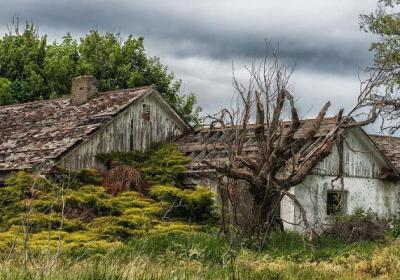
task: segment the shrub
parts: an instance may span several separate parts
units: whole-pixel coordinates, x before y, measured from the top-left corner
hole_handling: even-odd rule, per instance
[[[375,240],[383,238],[387,226],[385,222],[379,220],[376,215],[370,211],[366,211],[363,209],[359,208],[354,210],[354,211],[351,215],[338,217],[337,218],[334,224],[323,232],[327,235],[334,236],[341,239],[348,241]]]
[[[7,180],[5,187],[0,188],[0,230],[4,230],[8,228],[8,221],[13,218],[17,216],[19,212],[21,212],[24,207],[23,201],[26,199],[30,200],[41,196],[51,189],[50,183],[44,179],[38,176],[31,175],[25,172],[17,172]]]
[[[67,186],[69,188],[74,188],[79,187],[85,185],[100,185],[103,180],[103,176],[98,170],[94,169],[69,170],[59,166],[54,167],[48,175],[57,183],[61,185]]]
[[[167,234],[177,232],[190,232],[203,230],[203,226],[192,225],[184,221],[166,221],[161,219],[167,211],[171,205],[167,200],[157,201],[134,191],[126,191],[113,195],[107,193],[106,188],[96,185],[76,185],[72,188],[63,187],[53,181],[49,181],[26,173],[18,173],[11,177],[4,188],[0,188],[0,222],[0,251],[5,251],[10,247],[19,252],[24,248],[24,234],[29,233],[28,241],[30,249],[39,251],[47,246],[49,251],[56,250],[61,245],[67,253],[79,252],[86,253],[88,248],[92,252],[105,252],[107,248],[113,248],[128,238],[142,236],[150,234]],[[202,220],[211,215],[212,204],[213,200],[211,192],[200,188],[193,191],[185,191],[172,187],[177,190],[175,197],[179,196],[184,202],[184,208],[178,210],[184,213],[178,217]],[[168,198],[160,193],[161,197]],[[173,199],[172,195],[169,199]]]
[[[105,164],[110,168],[116,165],[127,165],[132,166],[139,170],[150,186],[165,184],[166,185],[175,185],[179,183],[178,176],[186,170],[186,165],[192,160],[180,152],[175,144],[168,144],[164,143],[155,145],[145,152],[135,151],[126,153],[118,152],[113,152],[109,154],[99,154],[96,158]]]
[[[134,167],[127,165],[121,165],[113,168],[105,174],[105,178],[103,184],[106,188],[108,193],[115,195],[125,191],[137,191],[145,195],[147,191],[147,185],[139,171],[137,171]]]
[[[13,218],[8,221],[9,226],[16,225],[24,225],[24,224],[28,227],[30,232],[35,232],[46,231],[50,229],[55,230],[59,229],[63,222],[62,229],[65,231],[70,232],[79,230],[83,229],[83,223],[76,219],[63,219],[59,213],[44,214],[42,213],[33,212],[31,213],[26,213],[20,214],[16,217]]]
[[[202,187],[198,187],[194,190],[186,189],[187,190],[182,190],[176,187],[171,186],[159,185],[160,186],[155,186],[150,189],[150,195],[156,200],[168,203],[169,209],[168,217],[187,218],[196,221],[202,221],[211,219],[215,217],[214,208],[214,195],[208,188]]]
[[[398,215],[394,215],[390,220],[389,218],[388,227],[389,227],[388,231],[389,235],[395,238],[396,238],[400,237],[400,213],[396,214]]]

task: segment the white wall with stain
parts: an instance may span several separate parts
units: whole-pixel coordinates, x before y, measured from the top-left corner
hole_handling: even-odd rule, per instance
[[[346,195],[344,208],[345,214],[352,214],[358,207],[366,210],[370,210],[375,213],[380,217],[387,218],[397,214],[400,209],[400,184],[380,179],[364,178],[346,177],[344,181],[344,190]],[[315,229],[320,230],[333,221],[333,217],[327,214],[327,193],[331,190],[339,190],[340,188],[337,183],[332,185],[332,180],[336,178],[333,176],[309,175],[302,184],[296,186],[293,191],[295,195],[307,212],[307,218],[309,222]],[[281,205],[281,216],[286,221],[285,228],[293,230],[302,230],[303,226],[300,212],[297,207],[286,198]],[[298,227],[292,224],[300,224]]]
[[[400,183],[380,178],[382,168],[388,167],[388,163],[369,138],[362,130],[357,128],[350,131],[348,133],[344,147],[344,171],[345,175],[344,184],[344,190],[346,193],[346,198],[345,213],[350,214],[357,208],[369,209],[377,214],[381,217],[389,217],[397,214],[400,210]],[[327,193],[331,190],[341,190],[337,180],[332,182],[337,176],[338,172],[338,155],[335,147],[329,156],[327,157],[313,169],[312,173],[300,184],[291,189],[290,192],[295,195],[307,212],[307,220],[318,230],[333,222],[333,218],[327,215]],[[284,225],[286,229],[299,231],[303,230],[302,221],[299,210],[288,197],[284,197],[281,203],[280,212],[281,218],[285,221]],[[188,176],[185,181],[191,184],[196,183],[204,186],[208,186],[215,191],[218,187],[218,183],[207,178],[191,178]]]
[[[381,154],[377,152],[370,140],[358,129],[354,129],[348,133],[344,147],[344,189],[346,198],[344,208],[345,214],[352,214],[356,208],[362,208],[365,210],[370,210],[382,217],[389,217],[397,214],[400,209],[400,183],[380,178],[381,169],[388,166]],[[292,191],[307,212],[307,220],[317,229],[321,229],[332,222],[334,218],[327,214],[327,197],[328,191],[340,190],[340,186],[337,179],[338,157],[336,147],[329,156],[324,159],[302,183],[294,187]],[[299,211],[287,197],[281,202],[281,217],[286,221],[285,228],[292,230],[302,230],[302,220]]]

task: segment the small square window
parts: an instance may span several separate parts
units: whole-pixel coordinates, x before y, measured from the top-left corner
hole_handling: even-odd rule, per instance
[[[346,198],[347,196],[345,191],[328,191],[327,196],[327,215],[333,216],[340,215],[345,213]]]

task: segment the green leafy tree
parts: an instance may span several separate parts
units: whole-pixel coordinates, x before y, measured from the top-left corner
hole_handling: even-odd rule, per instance
[[[0,40],[0,77],[8,80],[12,82],[11,89],[12,100],[16,102],[25,102],[40,99],[45,99],[49,97],[46,91],[46,80],[43,74],[44,63],[46,52],[47,40],[46,36],[39,37],[35,25],[27,23],[23,32],[19,33],[18,25],[15,30],[4,35]],[[3,99],[0,103],[6,103]]]
[[[50,97],[57,97],[67,95],[70,93],[72,78],[78,76],[78,67],[79,57],[78,44],[68,32],[63,38],[62,42],[58,44],[55,42],[47,48],[44,66],[44,73],[47,80],[47,84]]]
[[[14,103],[14,100],[11,92],[11,88],[12,84],[10,80],[4,78],[0,78],[0,105],[8,105]]]
[[[161,63],[159,58],[149,56],[144,47],[144,41],[142,37],[137,38],[130,36],[125,40],[117,33],[108,32],[104,34],[92,29],[87,35],[77,40],[68,33],[63,37],[60,43],[47,44],[47,36],[40,36],[37,28],[34,24],[26,23],[23,32],[19,32],[18,21],[14,20],[14,30],[0,38],[0,91],[0,105],[46,99],[63,96],[70,94],[71,82],[72,78],[81,75],[94,75],[99,81],[99,90],[104,91],[144,86],[154,84],[157,89],[182,117],[195,126],[199,125],[199,116],[200,108],[196,106],[196,98],[193,94],[185,95],[180,94],[181,80],[177,79],[173,73],[169,72],[167,67]]]
[[[400,118],[400,36],[400,15],[398,11],[400,0],[379,0],[377,8],[373,13],[360,16],[360,24],[362,29],[367,32],[377,35],[379,39],[371,44],[370,50],[373,54],[373,65],[367,69],[376,77],[378,77],[378,81],[381,91],[378,91],[368,100],[369,104],[374,104],[380,111],[384,118],[387,122],[382,127],[392,133],[399,130],[400,126],[398,121]]]
[[[374,65],[372,68],[375,70],[384,70],[386,74],[386,79],[385,81],[389,91],[393,92],[399,90],[400,80],[400,76],[399,72],[400,64],[400,15],[393,10],[400,4],[400,0],[378,0],[378,7],[376,11],[366,15],[362,15],[360,18],[361,24],[361,28],[367,32],[370,32],[379,36],[379,40],[372,43],[370,49],[374,55]]]

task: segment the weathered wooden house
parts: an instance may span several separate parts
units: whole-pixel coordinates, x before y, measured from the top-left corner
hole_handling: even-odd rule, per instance
[[[72,95],[69,97],[0,107],[0,182],[11,173],[20,170],[36,170],[45,172],[55,165],[59,165],[72,169],[89,168],[104,168],[95,158],[96,154],[116,151],[145,150],[151,143],[169,140],[176,141],[181,151],[194,158],[185,175],[187,188],[197,184],[206,185],[217,191],[218,185],[215,179],[215,171],[206,168],[202,161],[209,159],[215,159],[222,156],[213,144],[222,134],[217,130],[201,129],[194,131],[168,104],[153,86],[98,93],[95,79],[89,75],[73,79]],[[348,214],[358,207],[371,210],[382,216],[396,215],[400,208],[400,138],[368,135],[360,128],[355,128],[348,132],[344,153],[345,181],[345,201],[343,211]],[[302,184],[296,186],[291,190],[307,211],[309,220],[315,227],[329,223],[337,208],[339,185],[332,181],[336,176],[338,163],[337,152],[333,151],[318,165]],[[299,211],[287,199],[281,203],[281,217],[286,223],[287,228],[298,229],[296,225],[300,222]],[[318,134],[321,135],[328,133],[332,127],[333,119],[326,118]],[[245,148],[252,152],[257,152],[253,134],[249,133]],[[306,127],[310,122],[303,120],[302,127]],[[302,137],[300,128],[297,137]]]
[[[10,172],[21,170],[34,170],[45,171],[57,164],[72,169],[78,169],[87,167],[104,168],[94,157],[99,153],[105,153],[113,151],[145,150],[151,143],[175,138],[191,128],[166,102],[153,86],[107,92],[98,93],[95,78],[91,76],[83,76],[74,79],[72,85],[72,93],[70,97],[0,107],[0,179],[4,179]]]

